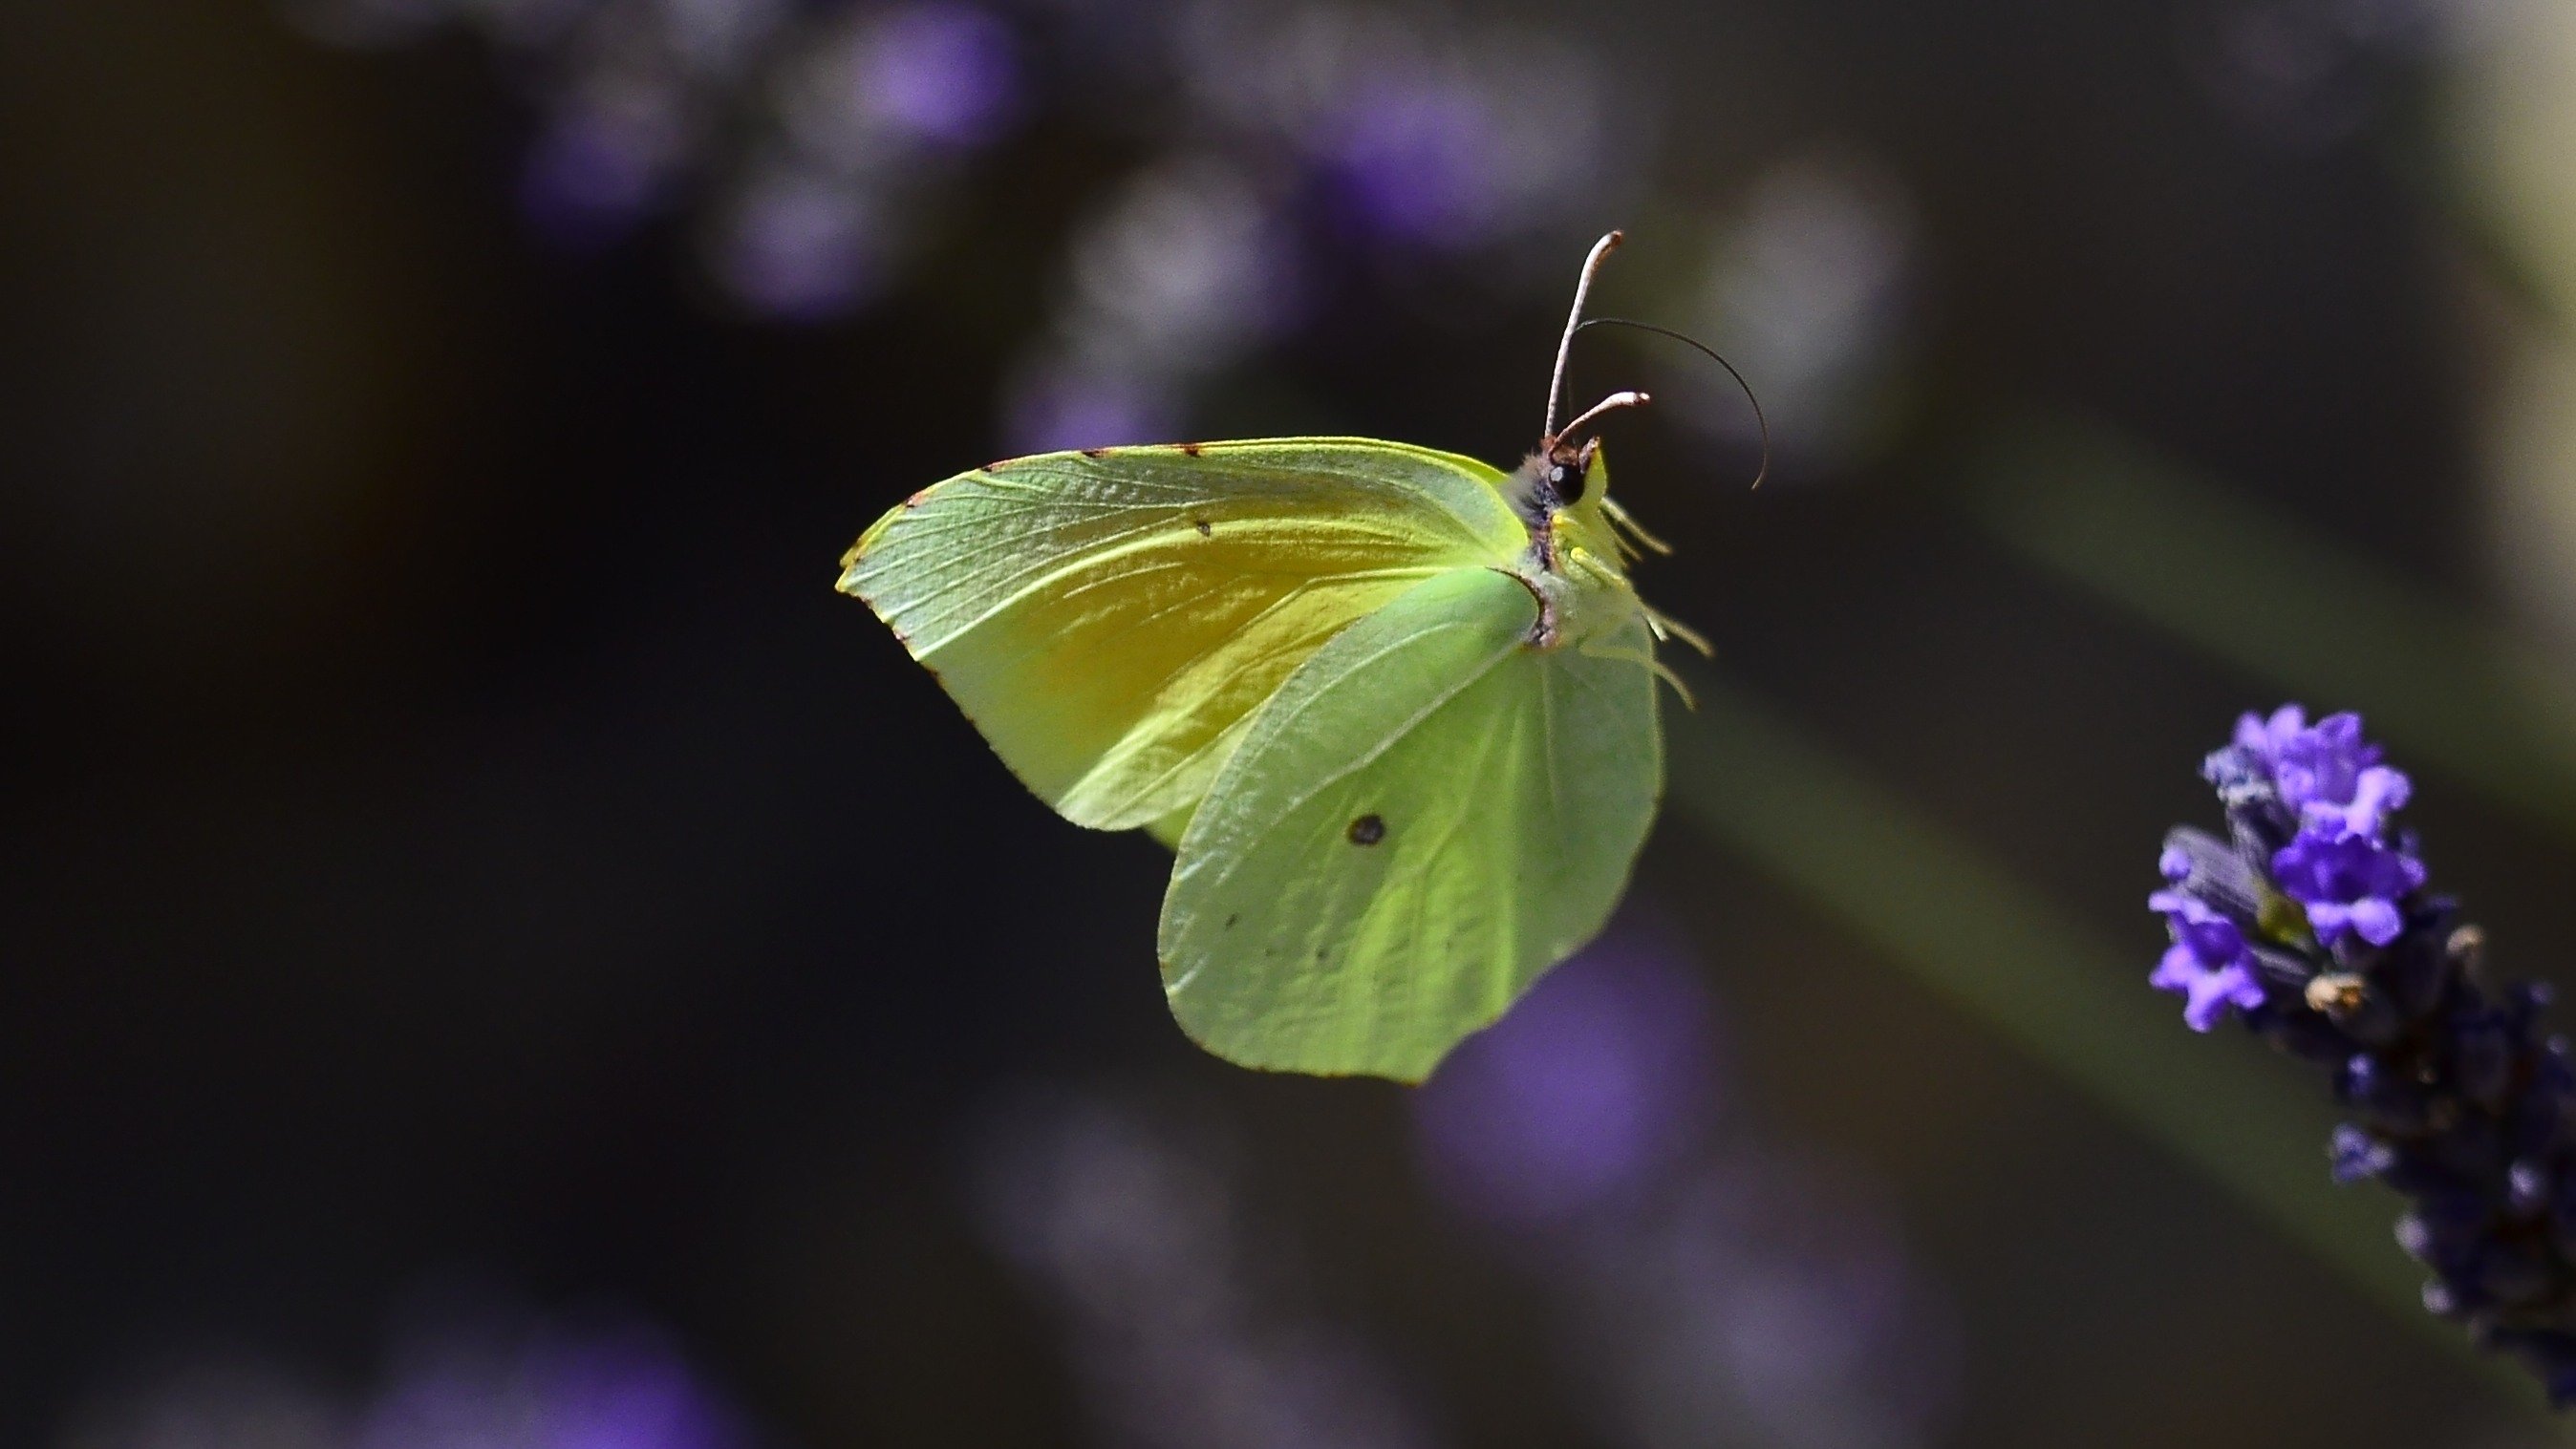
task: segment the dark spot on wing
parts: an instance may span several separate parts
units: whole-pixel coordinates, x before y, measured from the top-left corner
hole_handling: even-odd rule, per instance
[[[932,489],[925,488],[909,496],[904,502],[902,507],[908,510],[918,507],[928,496]]]
[[[1200,536],[1207,537],[1212,535],[1212,524],[1204,518],[1193,518],[1193,523]]]
[[[1230,929],[1234,927],[1239,920],[1239,913],[1229,915],[1223,925],[1222,929]]]
[[[1374,846],[1385,837],[1386,827],[1382,817],[1373,812],[1354,819],[1347,828],[1347,837],[1352,844],[1362,846]]]
[[[1109,450],[1104,448],[1085,448],[1080,450],[1082,456],[1090,459],[1097,460],[1105,457]]]
[[[1195,442],[1178,444],[1179,450],[1187,456],[1196,457],[1201,454],[1203,445]]]

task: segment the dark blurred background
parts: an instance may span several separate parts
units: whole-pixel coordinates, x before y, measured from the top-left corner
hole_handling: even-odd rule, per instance
[[[1167,1018],[1149,947],[1167,857],[1142,837],[1082,833],[1027,796],[866,609],[831,592],[837,554],[886,505],[960,468],[1043,446],[1307,432],[1383,435],[1508,461],[1531,443],[1573,265],[1606,226],[1629,229],[1599,305],[1704,335],[1762,390],[1777,456],[1760,491],[1742,398],[1683,349],[1589,332],[1573,390],[1652,387],[1659,409],[1611,428],[1621,497],[1677,549],[1643,570],[1646,594],[1717,641],[1716,676],[1862,795],[1928,822],[1921,853],[1988,863],[2123,964],[2050,962],[2323,1127],[2317,1084],[2230,1033],[2188,1040],[2143,979],[2163,941],[2142,903],[2162,829],[2215,815],[2193,771],[2237,714],[2325,685],[2390,729],[2439,880],[2465,894],[2513,971],[2548,976],[2575,948],[2576,764],[2576,343],[2576,21],[2550,0],[2132,0],[2095,4],[1609,0],[1577,9],[1147,0],[90,0],[0,14],[0,370],[0,739],[0,1442],[93,1449],[733,1449],[753,1445],[2500,1445],[2544,1438],[2531,1389],[2494,1376],[1915,969],[1904,947],[1683,808],[1667,811],[1615,931],[1424,1089],[1245,1074],[1196,1054]],[[2097,476],[2135,476],[2160,530],[2036,528],[2000,457],[2082,521]],[[2259,580],[2197,561],[2256,518]],[[2205,1130],[2239,1155],[2274,1150],[2213,1098]]]

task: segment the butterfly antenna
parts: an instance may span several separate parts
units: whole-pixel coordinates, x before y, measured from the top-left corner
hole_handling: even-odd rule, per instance
[[[1738,383],[1752,408],[1759,430],[1761,458],[1752,487],[1757,488],[1767,476],[1771,458],[1771,445],[1766,417],[1757,395],[1739,370],[1715,350],[1684,333],[1652,323],[1627,318],[1602,317],[1570,323],[1566,341],[1570,345],[1574,333],[1593,326],[1610,325],[1624,326],[1656,334],[1684,343],[1716,362]],[[1559,367],[1560,377],[1564,366],[1561,354]],[[1553,419],[1554,401],[1551,397],[1551,415]],[[1578,291],[1578,312],[1581,295]]]
[[[1646,405],[1651,401],[1650,395],[1641,391],[1622,391],[1608,396],[1565,425],[1562,432],[1549,435],[1558,438],[1569,438],[1579,430],[1603,415],[1619,409]]]
[[[1552,440],[1558,436],[1557,423],[1574,334],[1581,329],[1583,309],[1592,283],[1608,254],[1619,246],[1624,238],[1621,232],[1612,230],[1600,238],[1591,249],[1583,265],[1566,329],[1562,337],[1552,373],[1542,437]]]

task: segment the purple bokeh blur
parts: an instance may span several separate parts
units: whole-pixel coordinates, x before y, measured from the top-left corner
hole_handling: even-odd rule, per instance
[[[668,114],[650,104],[619,107],[575,106],[554,117],[536,136],[522,162],[519,202],[533,229],[549,244],[571,251],[593,250],[623,237],[664,198],[677,149],[676,125]]]
[[[1739,1103],[1722,1108],[1711,996],[1690,956],[1665,937],[1630,925],[1559,966],[1494,1027],[1462,1046],[1414,1099],[1421,1169],[1436,1193],[1460,1215],[1485,1227],[1508,1258],[1549,1285],[1569,1353],[1635,1443],[1780,1445],[1787,1449],[1893,1449],[1928,1441],[1955,1391],[1955,1337],[1943,1296],[1914,1270],[1868,1188],[1765,1148]]]
[[[813,321],[840,315],[870,296],[874,275],[870,253],[878,243],[868,196],[820,177],[788,174],[758,182],[738,200],[719,244],[714,269],[733,295],[751,308],[784,320]]]
[[[1501,1022],[1460,1046],[1416,1098],[1421,1149],[1435,1188],[1465,1213],[1512,1227],[1554,1227],[1633,1198],[1691,1147],[1714,1111],[1713,1020],[1706,990],[1668,955],[1633,937],[1608,941],[1548,974]]]
[[[219,1349],[192,1356],[118,1386],[73,1416],[59,1439],[62,1449],[750,1449],[761,1441],[737,1411],[691,1366],[667,1332],[629,1315],[550,1320],[517,1308],[497,1308],[479,1296],[472,1312],[439,1311],[401,1333],[372,1392],[344,1396],[326,1387],[320,1376]]]
[[[721,291],[749,313],[792,324],[839,319],[880,300],[918,258],[943,244],[944,204],[983,155],[1046,104],[1081,104],[1105,63],[1156,100],[1097,117],[1141,145],[1129,197],[1152,204],[1159,179],[1221,173],[1250,190],[1253,211],[1298,216],[1300,225],[1174,233],[1114,278],[1146,303],[1109,307],[1084,245],[1105,223],[1078,224],[1066,260],[1062,310],[1022,359],[1026,387],[1000,401],[1014,441],[1030,447],[1168,436],[1203,383],[1298,328],[1308,308],[1302,279],[1334,268],[1304,249],[1490,251],[1537,240],[1577,254],[1588,229],[1556,202],[1576,187],[1601,207],[1638,171],[1636,136],[1608,145],[1607,94],[1582,39],[1464,23],[1399,4],[1348,8],[1186,5],[1148,25],[1133,6],[1069,4],[1037,11],[942,0],[875,6],[804,6],[770,0],[287,0],[314,34],[393,40],[450,24],[483,32],[530,82],[542,120],[521,162],[520,205],[534,231],[565,251],[597,251],[665,212],[694,212],[699,254]],[[1162,278],[1259,278],[1257,296],[1162,285]],[[1522,80],[1532,50],[1553,54],[1549,85],[1534,93]],[[1107,229],[1174,218],[1147,205]]]
[[[1292,1245],[1257,1209],[1236,1178],[1222,1131],[1191,1130],[1171,1113],[1148,1110],[1097,1091],[1056,1089],[1025,1094],[995,1107],[971,1143],[974,1207],[987,1244],[1049,1310],[1100,1442],[1146,1449],[1196,1449],[1219,1444],[1251,1449],[1413,1449],[1434,1441],[1414,1395],[1365,1336],[1321,1313],[1294,1288],[1300,1277]]]
[[[1503,173],[1510,164],[1491,108],[1505,101],[1451,76],[1411,79],[1377,75],[1361,85],[1348,106],[1335,115],[1320,148],[1319,167],[1341,219],[1364,234],[1411,243],[1465,247],[1480,243],[1503,194]]]
[[[1015,116],[1021,91],[1018,46],[1010,27],[990,11],[964,4],[930,3],[893,11],[874,19],[851,56],[853,96],[884,126],[916,141],[958,147],[980,146],[998,138]]]
[[[1004,386],[1005,443],[1015,451],[1169,440],[1185,415],[1189,388],[1295,324],[1303,314],[1302,262],[1278,203],[1252,171],[1212,156],[1189,156],[1132,176],[1078,223],[1067,243],[1067,276],[1051,323]]]
[[[1171,432],[1170,410],[1137,386],[1109,379],[1087,378],[1068,371],[1051,370],[1028,381],[1013,397],[1004,432],[1013,453],[1032,453],[1087,447],[1104,447],[1165,440]]]
[[[664,1334],[640,1323],[621,1322],[581,1331],[542,1325],[521,1335],[448,1333],[414,1345],[398,1360],[392,1379],[363,1415],[350,1449],[741,1449],[750,1442],[733,1416],[700,1382]]]

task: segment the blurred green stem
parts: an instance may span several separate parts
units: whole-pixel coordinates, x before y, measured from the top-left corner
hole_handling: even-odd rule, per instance
[[[2158,943],[2143,921],[2135,944],[2107,941],[2066,917],[1976,850],[1848,768],[1741,691],[1702,671],[1692,675],[1698,711],[1674,716],[1673,808],[1694,827],[1788,886],[1818,910],[2240,1201],[2252,1212],[2417,1330],[2472,1358],[2527,1408],[2537,1401],[2531,1386],[2500,1361],[2472,1354],[2463,1333],[2422,1308],[2418,1273],[2391,1241],[2396,1200],[2377,1190],[2338,1190],[2329,1178],[2320,1121],[2297,1107],[2292,1073],[2244,1039],[2196,1036],[2182,1027],[2175,1002],[2144,985]]]
[[[2535,653],[2430,592],[2410,587],[2296,522],[2162,461],[2109,430],[2065,418],[2043,417],[2009,426],[1971,460],[1969,502],[1974,514],[2013,551],[2178,638],[2324,710],[2357,709],[2367,714],[2374,734],[2547,828],[2576,831],[2576,691]]]

